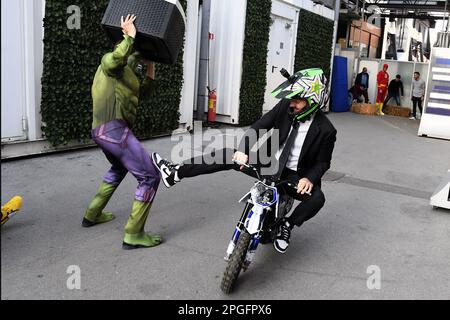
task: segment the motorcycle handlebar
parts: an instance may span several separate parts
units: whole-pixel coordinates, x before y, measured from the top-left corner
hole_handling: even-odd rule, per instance
[[[256,174],[258,179],[261,180],[261,176],[258,169],[252,165],[239,162],[240,161],[233,160],[234,163],[240,166],[242,166],[248,169],[253,170]]]
[[[297,191],[298,189],[297,190],[297,185],[288,180],[285,180],[281,181],[279,183],[275,184],[275,188],[276,186],[277,188],[285,184],[289,187],[293,188],[294,189]],[[310,196],[311,196],[311,193],[307,193],[309,192],[305,193],[306,194]]]
[[[288,180],[284,180],[277,182],[275,185],[277,188],[282,186],[283,185],[287,185],[287,186],[296,190],[297,190],[297,185]],[[261,180],[261,177],[257,168],[252,165],[248,164],[244,164],[237,161],[232,161],[238,165],[243,166],[248,169],[253,170],[254,170],[260,180]],[[311,193],[305,193],[310,196],[311,196]]]

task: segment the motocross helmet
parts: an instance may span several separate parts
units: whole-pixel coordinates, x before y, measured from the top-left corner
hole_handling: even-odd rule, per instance
[[[329,98],[327,86],[328,82],[321,68],[311,68],[296,72],[292,77],[285,69],[280,70],[282,74],[287,80],[272,92],[272,96],[278,99],[305,99],[307,102],[307,106],[299,112],[295,113],[291,110],[289,112],[293,120],[304,122],[311,118],[312,115],[320,109],[327,105]]]

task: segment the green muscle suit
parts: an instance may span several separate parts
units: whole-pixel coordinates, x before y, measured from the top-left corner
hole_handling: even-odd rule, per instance
[[[159,244],[161,240],[160,236],[145,234],[144,227],[154,198],[158,188],[160,176],[147,152],[135,137],[130,129],[135,123],[138,104],[140,98],[144,98],[151,93],[153,80],[146,76],[143,65],[140,61],[139,53],[133,53],[134,38],[124,34],[124,38],[116,47],[114,51],[104,55],[95,76],[92,88],[93,106],[93,113],[92,136],[97,145],[102,149],[112,166],[104,178],[96,195],[87,208],[83,221],[83,227],[89,227],[115,219],[111,212],[102,212],[112,195],[127,173],[130,172],[134,175],[138,182],[130,218],[125,228],[124,249],[133,249],[143,247],[151,247]]]

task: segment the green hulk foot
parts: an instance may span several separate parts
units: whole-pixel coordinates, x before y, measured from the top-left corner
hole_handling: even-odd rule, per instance
[[[95,196],[92,200],[87,209],[82,222],[82,226],[86,228],[105,223],[111,221],[115,218],[112,213],[103,211],[107,204],[117,187],[117,186],[104,182],[102,182]]]
[[[96,225],[106,223],[111,221],[115,219],[115,216],[110,212],[102,212],[101,215],[93,219],[90,217],[86,215],[83,220],[82,222],[82,226],[86,228],[92,227]]]
[[[124,237],[123,244],[123,249],[128,250],[130,250],[142,248],[147,248],[154,247],[160,244],[161,244],[162,240],[160,236],[158,235],[153,235],[144,233],[134,234],[127,234],[126,232]]]

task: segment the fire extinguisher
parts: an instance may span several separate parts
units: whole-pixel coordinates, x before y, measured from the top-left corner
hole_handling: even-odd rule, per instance
[[[208,89],[207,87],[209,93],[208,98],[209,96],[208,103],[208,122],[211,123],[215,123],[216,119],[216,112],[217,100],[216,89],[210,90],[209,86]]]

